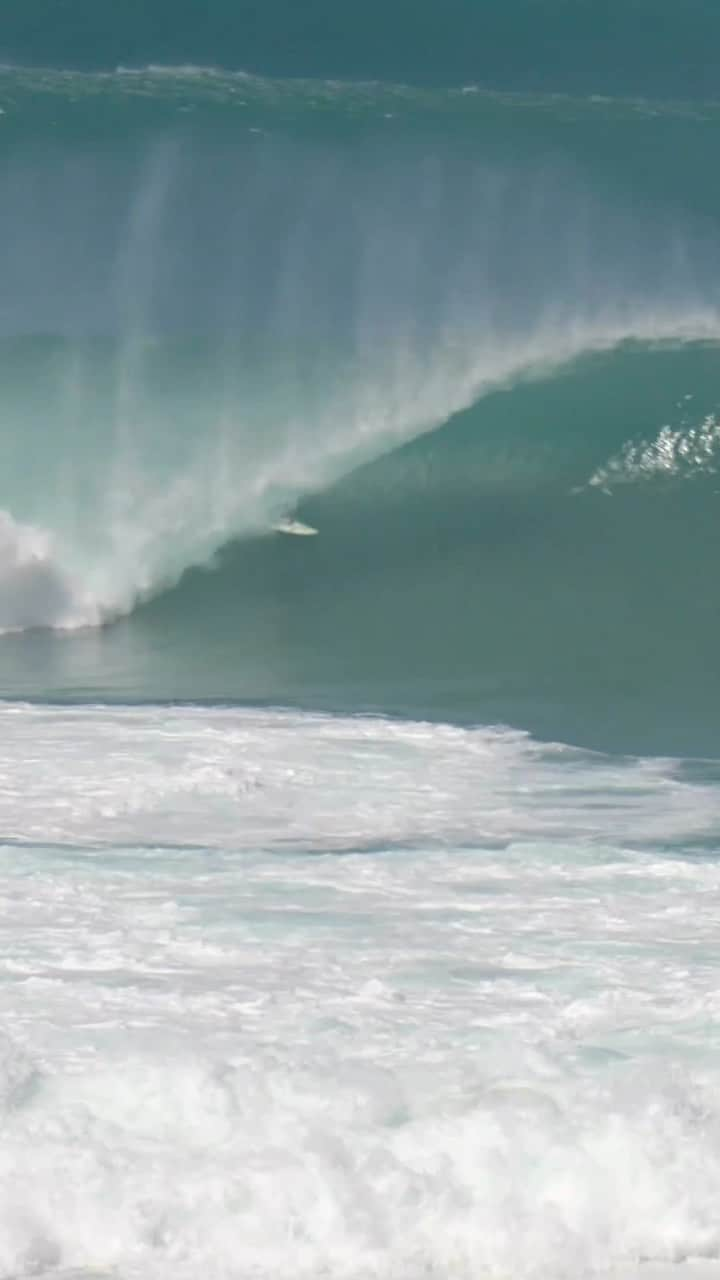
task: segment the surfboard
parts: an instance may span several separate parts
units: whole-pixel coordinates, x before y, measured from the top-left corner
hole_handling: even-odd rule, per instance
[[[275,531],[296,536],[316,536],[319,530],[302,522],[288,518],[283,518],[277,522],[272,526]]]

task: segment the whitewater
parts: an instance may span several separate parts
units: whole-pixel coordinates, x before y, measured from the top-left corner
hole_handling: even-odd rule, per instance
[[[598,12],[542,4],[429,3],[302,10],[273,0],[250,20],[244,0],[113,12],[71,0],[61,26],[24,0],[0,34],[0,1280],[720,1280],[720,1095],[717,919],[720,908],[720,599],[716,591],[720,470],[719,106],[709,96],[710,17],[694,2],[646,23],[642,2],[622,18],[625,39],[610,58]],[[317,538],[288,538],[273,527],[289,514],[320,530]]]
[[[81,1273],[135,1277],[376,1275],[551,1276],[660,1274],[644,1264],[702,1262],[717,1256],[720,1119],[717,1104],[716,925],[720,882],[714,846],[720,807],[717,766],[607,758],[534,741],[519,732],[251,710],[14,707],[2,708],[2,988],[0,1260],[5,1275]]]

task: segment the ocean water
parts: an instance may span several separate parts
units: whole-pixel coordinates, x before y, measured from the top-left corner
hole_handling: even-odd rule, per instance
[[[0,15],[0,1279],[186,1280],[717,1280],[720,1276],[720,664],[720,239],[718,12],[712,3],[431,2],[268,4],[7,0]],[[317,529],[317,537],[287,537],[273,527],[289,513]]]

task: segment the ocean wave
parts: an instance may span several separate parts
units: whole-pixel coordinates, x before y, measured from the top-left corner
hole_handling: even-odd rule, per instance
[[[639,0],[630,8],[620,0],[586,4],[579,11],[559,0],[514,0],[501,9],[488,0],[421,1],[410,9],[404,0],[337,6],[334,0],[318,0],[309,23],[289,0],[269,0],[261,12],[246,0],[188,0],[180,13],[170,0],[150,0],[141,10],[100,11],[91,0],[74,0],[66,24],[49,24],[40,0],[24,0],[7,5],[3,27],[3,56],[25,63],[98,69],[161,63],[245,67],[274,76],[394,80],[435,84],[474,84],[579,90],[597,94],[640,91],[695,97],[716,90],[716,75],[710,52],[718,41],[718,14],[702,0],[687,0],[681,12],[671,0]]]
[[[115,457],[104,450],[103,439],[87,441],[90,451],[73,458],[62,455],[69,488],[58,495],[49,458],[47,490],[27,495],[45,509],[46,525],[32,525],[3,514],[4,571],[0,579],[0,625],[4,630],[43,626],[65,629],[111,621],[173,585],[189,568],[213,565],[218,552],[234,540],[271,534],[277,519],[300,502],[327,491],[348,475],[361,496],[371,461],[381,459],[371,476],[369,498],[348,498],[342,525],[357,521],[359,540],[369,523],[381,528],[390,502],[398,515],[415,498],[419,474],[427,513],[442,521],[455,498],[541,490],[570,491],[571,480],[599,488],[647,474],[684,474],[691,468],[709,470],[716,433],[704,422],[683,432],[662,427],[658,441],[678,436],[672,469],[667,450],[623,440],[619,454],[582,476],[590,457],[612,446],[612,432],[593,441],[585,436],[531,435],[527,421],[544,419],[563,369],[580,360],[580,373],[572,384],[577,399],[561,406],[569,419],[586,405],[585,360],[590,361],[587,383],[612,382],[615,360],[619,384],[629,371],[637,396],[638,369],[657,369],[673,357],[659,340],[664,326],[654,319],[647,326],[652,342],[625,350],[622,334],[611,329],[566,335],[489,356],[434,377],[414,364],[382,392],[357,390],[354,405],[333,399],[318,418],[282,420],[260,440],[231,416],[218,415],[212,435],[181,434],[175,416],[146,403],[134,433],[114,436]],[[705,370],[715,357],[707,336],[720,331],[714,316],[686,320],[678,327],[690,364],[695,343],[700,343],[693,368]],[[472,407],[471,426],[461,429],[466,449],[457,451],[454,432],[443,450],[443,426]],[[168,352],[155,343],[151,356],[167,363]],[[125,366],[114,354],[109,369],[113,376]],[[511,408],[494,424],[499,399]],[[428,432],[432,466],[422,462]],[[522,416],[513,425],[513,393]],[[48,355],[44,342],[35,353],[44,364]],[[417,457],[404,451],[415,440]],[[208,404],[195,405],[198,420]],[[70,407],[78,407],[75,387]],[[488,396],[494,407],[482,408]]]
[[[5,140],[63,138],[77,144],[104,130],[107,142],[155,130],[202,131],[205,120],[215,132],[239,136],[250,127],[310,136],[356,136],[374,132],[407,137],[426,131],[453,131],[456,140],[491,133],[519,145],[534,138],[555,146],[602,153],[610,136],[617,143],[616,158],[622,165],[624,153],[644,152],[645,165],[654,164],[655,140],[664,137],[679,150],[676,162],[687,195],[686,157],[680,148],[707,149],[706,181],[710,181],[714,134],[720,125],[720,103],[712,96],[686,96],[550,92],[527,88],[495,88],[485,83],[463,83],[442,87],[427,87],[402,81],[300,75],[289,78],[201,64],[150,63],[91,70],[0,63],[0,116]]]
[[[573,665],[592,668],[588,689],[631,669],[636,686],[658,689],[671,638],[686,662],[698,645],[709,662],[715,623],[705,566],[713,543],[711,422],[717,419],[716,345],[720,337],[715,108],[537,94],[469,91],[199,72],[196,68],[129,72],[5,71],[0,78],[5,146],[0,171],[0,244],[6,246],[0,314],[0,503],[10,540],[0,622],[5,629],[86,627],[132,615],[116,635],[160,634],[178,662],[156,676],[170,697],[182,691],[192,631],[205,626],[219,644],[218,618],[250,663],[232,675],[232,695],[333,700],[334,666],[343,652],[358,681],[346,695],[351,706],[411,706],[464,701],[471,710],[503,689],[502,715],[524,682],[580,709]],[[293,509],[321,531],[310,547],[271,531]],[[215,696],[229,685],[206,668],[194,680],[200,696]],[[692,511],[683,511],[677,483],[692,472]],[[207,90],[213,127],[196,127]],[[59,683],[94,679],[60,667]],[[91,659],[114,649],[105,629]],[[529,658],[517,637],[539,638]],[[382,612],[382,645],[369,625]]]

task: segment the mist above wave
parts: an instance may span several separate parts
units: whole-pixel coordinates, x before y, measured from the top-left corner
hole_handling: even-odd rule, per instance
[[[368,136],[356,145],[334,137],[235,136],[214,141],[176,132],[104,146],[46,137],[35,149],[9,148],[0,167],[0,240],[5,288],[0,314],[1,436],[4,457],[0,496],[14,541],[3,589],[3,626],[89,624],[127,611],[235,538],[261,533],[300,498],[323,489],[349,471],[438,426],[494,388],[556,368],[583,354],[624,342],[710,339],[720,334],[720,278],[715,241],[703,220],[597,183],[563,156],[535,143],[510,156],[496,146]]]

